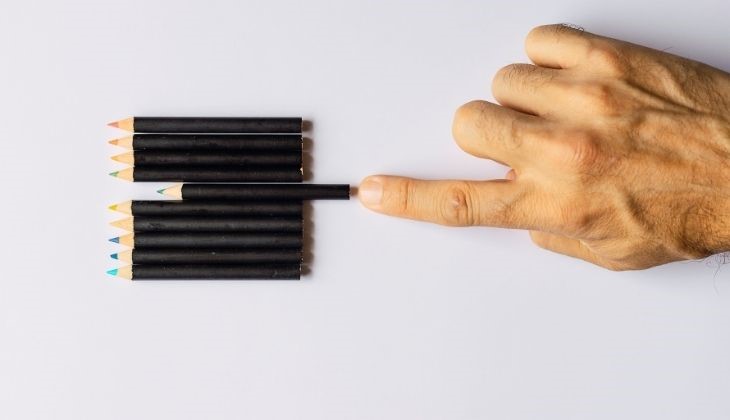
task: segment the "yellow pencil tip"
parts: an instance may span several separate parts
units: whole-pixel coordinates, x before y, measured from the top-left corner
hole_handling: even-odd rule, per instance
[[[108,209],[112,211],[117,211],[118,206],[117,204],[113,204],[109,206],[108,205]]]

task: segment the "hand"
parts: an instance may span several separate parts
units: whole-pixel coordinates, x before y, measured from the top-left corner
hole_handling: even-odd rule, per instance
[[[543,248],[582,259],[613,270],[640,269],[678,260],[699,258],[730,249],[730,74],[706,65],[652,49],[584,32],[564,25],[535,27],[526,38],[526,53],[535,64],[512,64],[500,70],[493,80],[492,93],[501,106],[485,101],[472,101],[457,109],[452,132],[459,146],[470,154],[502,163],[512,168],[503,180],[475,181],[428,181],[381,175],[364,178],[358,193],[364,205],[381,213],[453,226],[480,225],[530,230],[532,240]]]

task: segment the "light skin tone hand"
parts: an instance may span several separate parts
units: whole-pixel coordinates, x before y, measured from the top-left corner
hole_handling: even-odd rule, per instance
[[[384,214],[454,226],[488,226],[529,230],[532,241],[542,248],[585,260],[612,270],[642,269],[678,260],[695,259],[730,250],[730,74],[698,62],[562,25],[550,25],[534,28],[526,38],[526,52],[533,64],[512,64],[501,69],[493,79],[492,92],[499,104],[478,100],[463,105],[455,113],[452,133],[458,145],[469,154],[505,164],[511,168],[504,179],[479,181],[451,180],[428,181],[395,176],[377,175],[364,178],[357,192],[364,206]]]

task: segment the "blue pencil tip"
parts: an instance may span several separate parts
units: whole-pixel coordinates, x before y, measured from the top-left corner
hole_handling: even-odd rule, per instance
[[[160,194],[164,194],[164,192],[166,188],[161,189],[157,190],[158,193]]]
[[[118,269],[112,269],[107,271],[107,274],[114,276],[116,276],[118,272]]]
[[[119,239],[121,238],[118,237],[113,238],[109,239],[109,241],[115,243],[119,243]]]
[[[114,253],[110,255],[111,258],[117,260],[118,258],[118,253]]]

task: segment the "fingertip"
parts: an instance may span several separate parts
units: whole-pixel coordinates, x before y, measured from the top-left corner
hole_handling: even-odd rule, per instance
[[[381,175],[374,175],[366,177],[362,180],[358,188],[358,197],[361,203],[366,207],[373,209],[379,209],[382,199],[383,193],[384,177]]]

